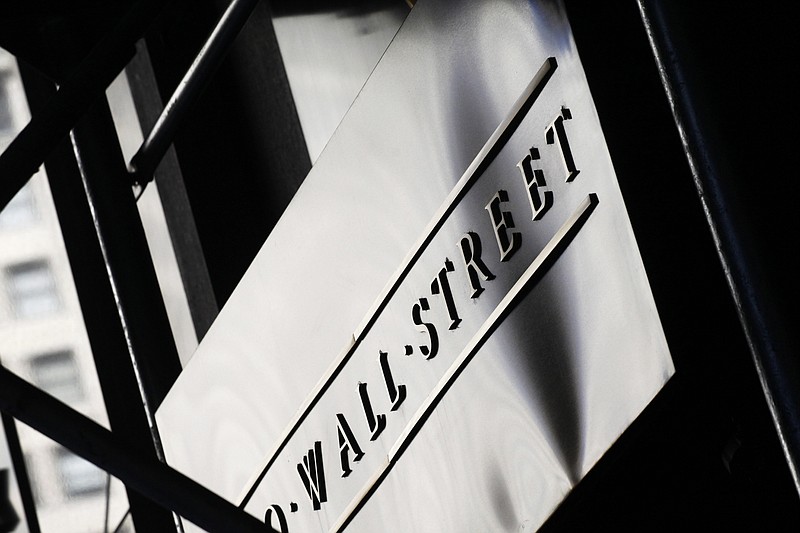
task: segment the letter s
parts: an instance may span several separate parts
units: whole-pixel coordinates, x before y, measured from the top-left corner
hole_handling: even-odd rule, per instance
[[[434,325],[423,321],[421,315],[422,311],[430,311],[429,303],[426,298],[420,298],[418,303],[415,303],[412,309],[412,318],[414,323],[422,333],[427,333],[430,339],[430,345],[420,345],[420,350],[425,357],[429,360],[437,355],[439,347],[438,335]]]

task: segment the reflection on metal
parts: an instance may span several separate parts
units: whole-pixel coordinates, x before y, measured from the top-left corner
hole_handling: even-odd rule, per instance
[[[343,515],[334,524],[331,530],[338,531],[342,530],[376,490],[400,457],[454,382],[502,320],[544,274],[574,237],[598,204],[597,195],[590,195],[578,208],[559,230],[479,329],[414,415],[388,454],[387,461],[347,507]]]
[[[407,276],[410,270],[471,186],[506,143],[537,98],[558,65],[554,58],[548,58],[524,91],[505,120],[500,124],[459,181],[424,231],[422,237],[408,255],[376,301],[375,306],[369,311],[365,320],[357,329],[353,337],[354,341],[344,348],[339,358],[319,381],[318,385],[308,397],[299,411],[287,428],[277,446],[270,454],[266,464],[248,492],[240,501],[241,506],[246,505],[260,481],[299,426],[333,382],[360,344],[365,335]],[[434,357],[427,351],[428,358]],[[409,356],[413,350],[405,352]]]
[[[311,160],[315,162],[387,47],[408,13],[408,9],[399,0],[338,0],[334,2],[299,2],[287,0],[270,2],[274,16],[273,23],[298,116]]]
[[[157,413],[169,462],[258,517],[286,531],[385,531],[387,522],[409,531],[528,531],[537,528],[652,398],[674,371],[604,139],[564,12],[557,2],[430,2],[416,4],[281,219]]]
[[[364,332],[371,324],[387,301],[396,290],[420,255],[473,184],[483,173],[488,165],[493,162],[499,151],[504,147],[544,88],[558,66],[555,58],[549,57],[542,65],[513,106],[509,114],[495,130],[469,166],[462,177],[456,184],[423,232],[423,236],[404,260],[393,280],[389,283],[381,296],[377,300],[378,307],[370,310],[367,321],[357,328],[356,337],[361,338]]]

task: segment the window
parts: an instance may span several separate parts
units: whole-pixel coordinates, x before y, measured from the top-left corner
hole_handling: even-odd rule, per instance
[[[59,309],[59,303],[54,278],[47,262],[43,261],[33,261],[10,266],[6,270],[9,295],[12,307],[17,318],[31,318],[45,316],[53,313]]]
[[[95,494],[105,490],[107,482],[107,474],[92,464],[63,448],[59,448],[57,454],[57,468],[63,489],[68,497],[86,496]]]
[[[60,351],[33,357],[30,362],[33,378],[36,385],[53,396],[67,403],[84,398],[78,370],[72,351]]]
[[[29,225],[36,220],[37,215],[32,190],[28,184],[18,192],[0,213],[0,228],[4,229],[9,228],[19,228]]]
[[[0,134],[9,133],[12,129],[14,124],[8,91],[7,90],[6,85],[10,77],[4,72],[0,70]]]

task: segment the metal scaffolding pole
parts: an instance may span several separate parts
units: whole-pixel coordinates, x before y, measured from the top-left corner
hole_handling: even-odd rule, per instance
[[[276,531],[207,489],[152,457],[144,455],[111,432],[0,366],[0,409],[52,439],[121,480],[126,485],[166,508],[174,511],[193,523],[211,532],[271,532]]]
[[[47,176],[84,321],[111,429],[119,437],[146,454],[157,457],[149,420],[145,412],[124,331],[119,317],[116,303],[84,188],[71,145],[64,139],[45,160]],[[134,525],[140,530],[161,530],[173,523],[173,517],[135,492],[127,491]],[[39,73],[24,64],[20,64],[20,71],[29,104],[34,112],[51,97],[56,87]]]
[[[153,173],[169,147],[181,123],[213,73],[217,68],[259,1],[260,0],[233,0],[224,13],[164,108],[159,118],[138,151],[133,157],[130,164],[135,183],[143,184],[152,180]]]

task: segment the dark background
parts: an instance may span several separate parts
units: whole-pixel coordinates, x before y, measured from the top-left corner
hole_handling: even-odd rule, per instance
[[[659,309],[676,366],[676,374],[650,406],[545,524],[542,531],[675,531],[689,528],[720,531],[800,531],[800,502],[791,479],[695,184],[671,113],[637,5],[633,2],[567,2],[568,12]],[[796,372],[797,276],[797,182],[788,170],[792,158],[789,74],[796,69],[794,33],[784,7],[775,4],[732,2],[672,2],[668,8],[671,34],[680,55],[667,58],[680,63],[710,150],[714,153],[725,197],[725,213],[736,220],[736,239],[752,268],[748,273],[770,317],[786,362],[784,376],[795,389],[800,385]]]

